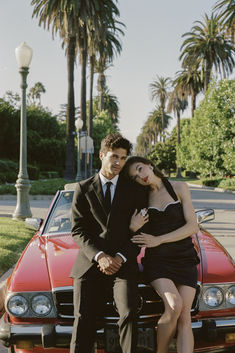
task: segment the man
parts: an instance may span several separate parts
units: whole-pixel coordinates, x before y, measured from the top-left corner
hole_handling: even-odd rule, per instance
[[[74,312],[75,318],[70,353],[91,353],[95,341],[96,323],[95,319],[99,309],[104,306],[106,299],[106,290],[112,288],[114,300],[120,317],[118,324],[119,328],[120,344],[123,353],[136,353],[137,333],[136,321],[137,311],[137,278],[138,268],[136,259],[139,249],[130,241],[131,235],[129,229],[130,219],[135,210],[145,207],[147,203],[146,192],[138,185],[125,180],[123,176],[119,175],[132,148],[131,143],[119,134],[110,134],[102,141],[100,151],[101,169],[98,174],[77,184],[72,205],[72,236],[80,248],[72,270],[71,275],[74,279]]]

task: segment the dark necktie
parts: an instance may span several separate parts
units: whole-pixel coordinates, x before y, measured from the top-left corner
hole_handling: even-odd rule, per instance
[[[111,205],[111,193],[110,188],[112,184],[112,182],[107,182],[106,185],[106,190],[104,198],[104,201],[105,209],[108,214],[110,213]]]

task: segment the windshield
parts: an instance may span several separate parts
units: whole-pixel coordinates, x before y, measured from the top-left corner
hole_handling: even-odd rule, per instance
[[[60,194],[58,199],[52,210],[52,212],[50,215],[49,222],[47,222],[46,229],[45,227],[44,233],[67,233],[71,231],[71,210],[73,195],[73,191],[65,191]]]

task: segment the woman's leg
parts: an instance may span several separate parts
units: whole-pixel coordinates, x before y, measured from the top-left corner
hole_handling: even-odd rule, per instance
[[[159,295],[160,295],[164,302],[165,310],[158,322],[157,337],[157,353],[167,353],[169,344],[171,339],[174,335],[176,330],[177,322],[181,312],[182,308],[182,301],[180,296],[178,290],[173,282],[169,279],[163,278],[159,278],[150,283]]]
[[[181,313],[178,320],[177,327],[177,352],[180,353],[192,353],[193,351],[194,343],[194,339],[192,330],[191,325],[191,316],[190,312],[193,300],[194,300],[195,293],[195,289],[191,287],[183,285],[181,285],[177,287],[181,297],[183,305]]]

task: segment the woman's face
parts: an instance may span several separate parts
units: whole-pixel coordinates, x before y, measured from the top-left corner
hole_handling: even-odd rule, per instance
[[[142,185],[149,185],[152,183],[155,176],[154,172],[153,171],[153,167],[150,165],[149,164],[147,165],[141,162],[136,162],[131,165],[129,169],[129,175],[131,179],[137,182]]]

